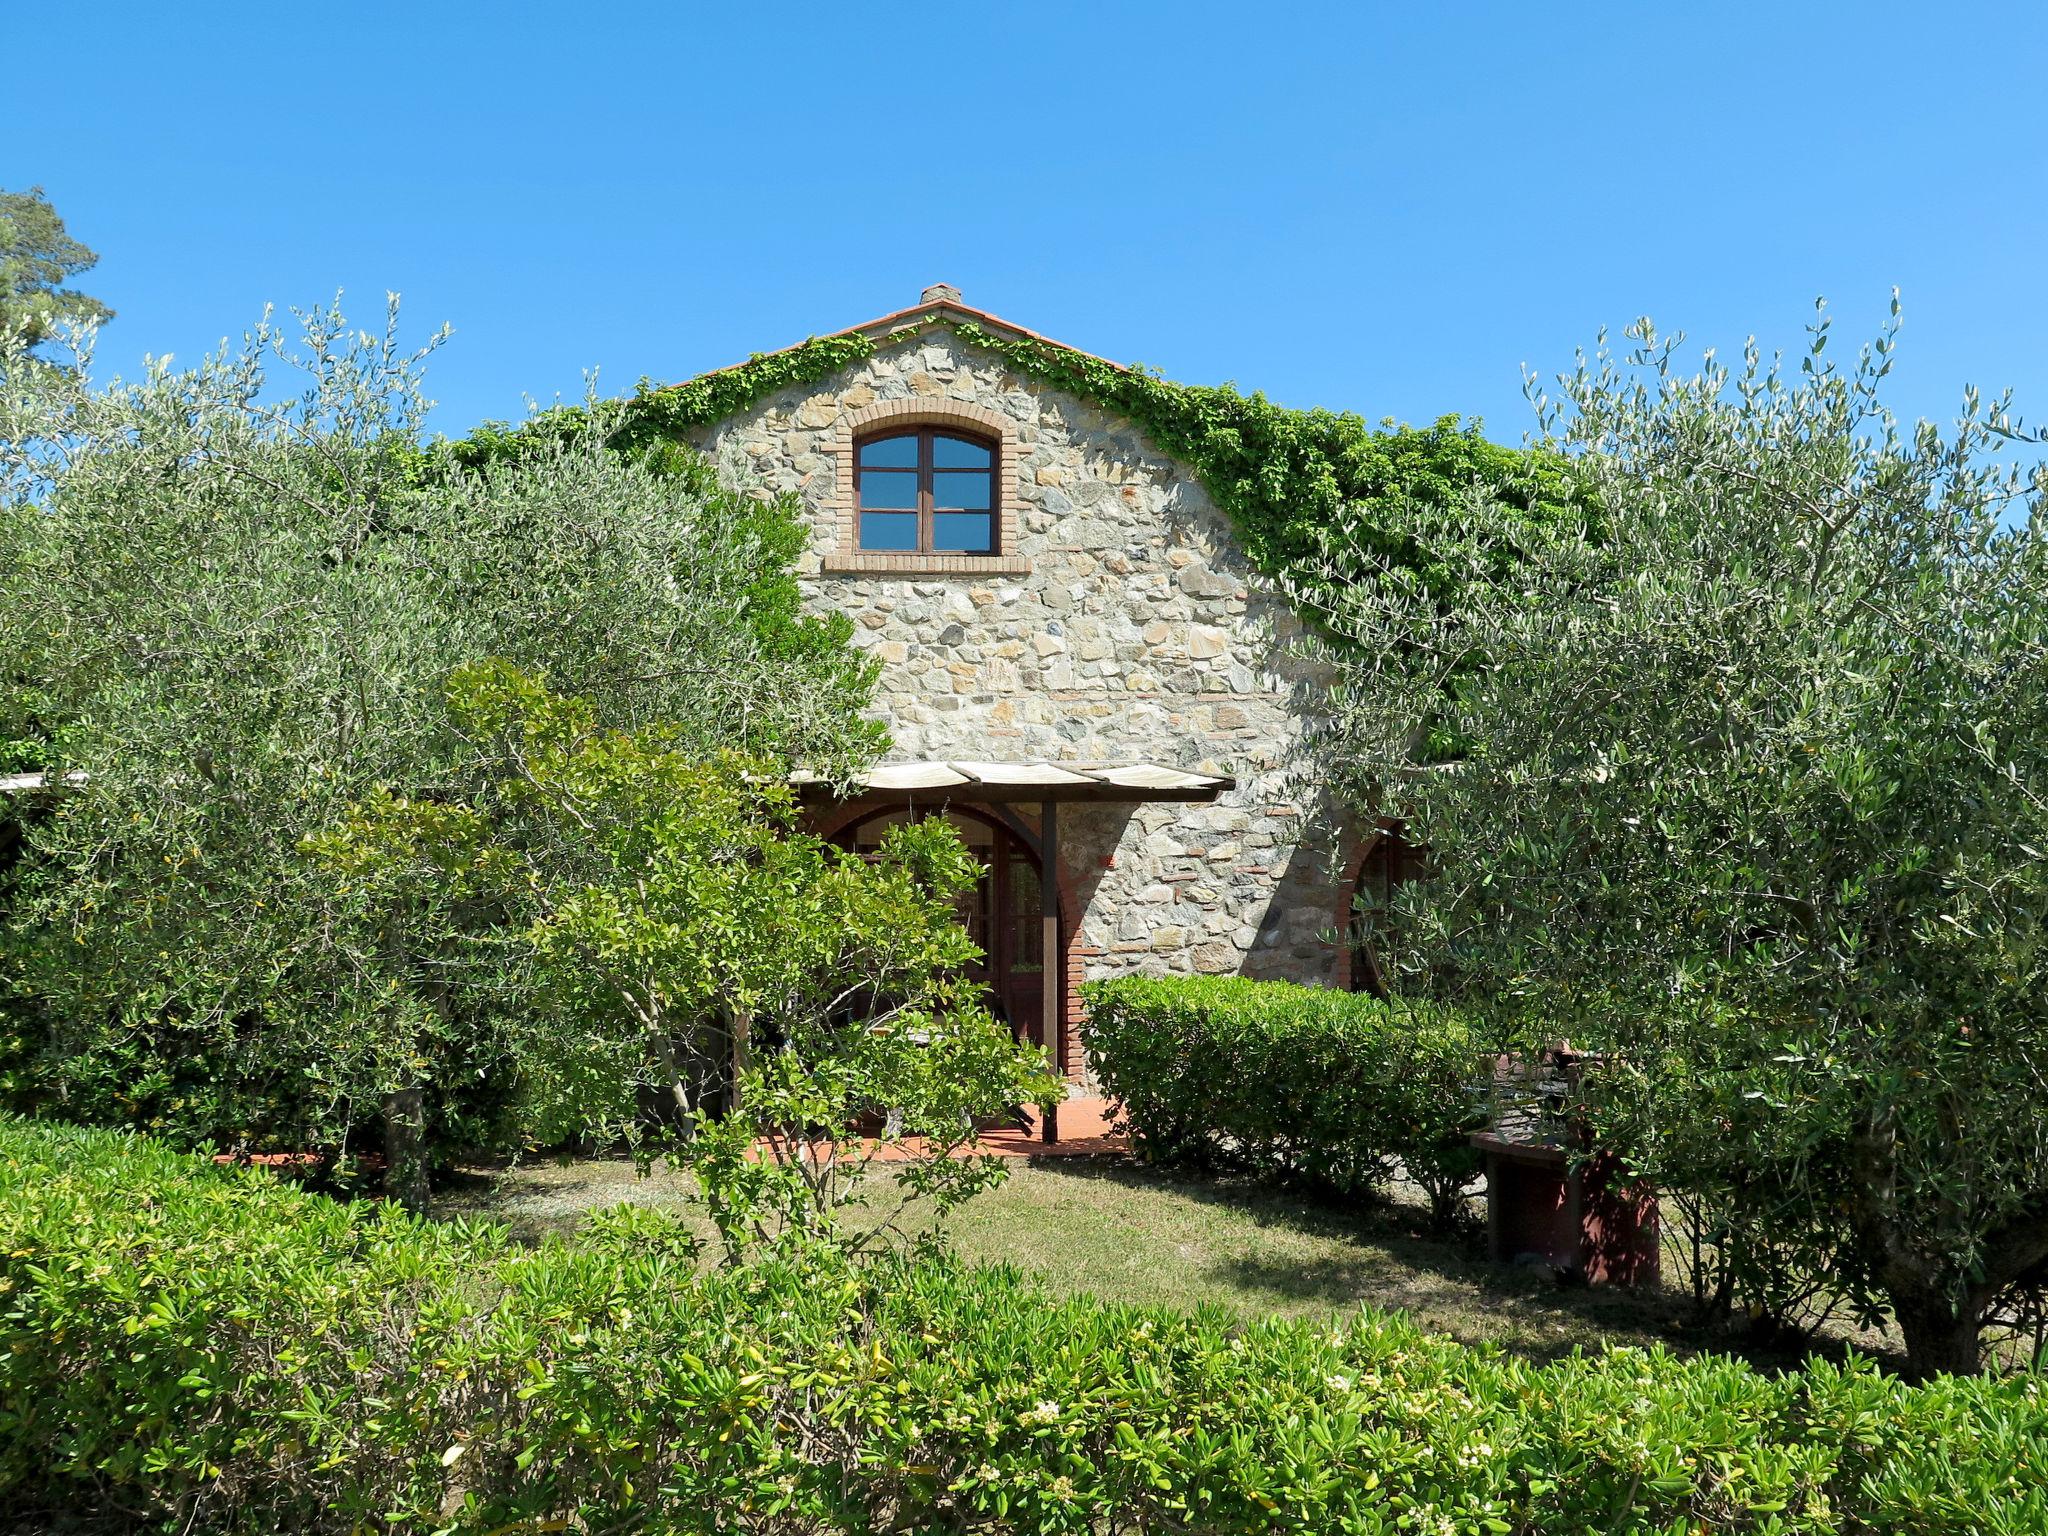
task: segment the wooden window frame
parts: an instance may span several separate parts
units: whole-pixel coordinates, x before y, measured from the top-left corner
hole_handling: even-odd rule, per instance
[[[867,555],[915,555],[922,558],[998,559],[1004,555],[1001,485],[1002,443],[984,434],[945,424],[924,423],[874,429],[852,441],[856,550]],[[938,506],[935,493],[936,443],[941,438],[970,445],[987,453],[990,461],[985,470],[946,469],[946,473],[986,474],[988,488],[985,508]],[[859,544],[860,522],[869,509],[886,515],[914,510],[917,520],[916,550],[872,550]],[[935,548],[935,514],[941,512],[986,515],[989,527],[989,547],[984,550],[942,550]],[[916,476],[915,508],[865,508],[862,504],[862,486],[869,473],[885,477]],[[863,467],[860,455],[869,445],[904,438],[915,438],[918,458],[915,467]]]
[[[818,446],[831,468],[829,485],[818,502],[835,527],[831,550],[821,554],[819,572],[822,576],[931,578],[945,580],[985,580],[994,576],[1027,576],[1034,567],[1022,544],[1026,505],[1021,495],[1027,446],[1020,434],[1020,419],[971,401],[910,397],[876,401],[842,412]],[[926,554],[913,551],[862,551],[859,547],[854,441],[901,434],[922,426],[998,443],[995,486],[999,509],[995,539],[998,554]]]

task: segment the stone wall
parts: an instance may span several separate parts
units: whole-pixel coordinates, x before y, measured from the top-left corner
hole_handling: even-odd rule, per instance
[[[1289,651],[1300,624],[1284,603],[1256,583],[1225,518],[1188,470],[1159,453],[1128,423],[1022,378],[940,326],[892,347],[820,384],[786,391],[701,435],[700,444],[769,488],[799,492],[811,510],[815,537],[801,568],[810,602],[851,614],[859,641],[884,663],[878,703],[894,734],[892,757],[1112,763],[1140,760],[1237,777],[1238,786],[1215,805],[1072,806],[1061,817],[1064,877],[1082,912],[1074,950],[1088,979],[1127,971],[1229,973],[1321,983],[1341,981],[1345,969],[1329,936],[1343,902],[1329,864],[1334,832],[1325,815],[1290,789],[1290,771],[1316,681]],[[1012,540],[993,570],[953,556],[954,571],[848,569],[852,532],[849,442],[853,431],[956,418],[972,431],[1000,431]]]

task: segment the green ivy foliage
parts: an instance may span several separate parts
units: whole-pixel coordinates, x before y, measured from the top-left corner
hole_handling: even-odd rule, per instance
[[[796,347],[754,356],[744,363],[700,376],[680,385],[655,388],[643,380],[635,395],[622,406],[621,435],[627,445],[659,438],[675,438],[693,428],[726,420],[755,402],[782,389],[814,383],[875,354],[876,340],[860,333],[811,338]]]
[[[435,1224],[371,1202],[333,1203],[251,1170],[222,1170],[137,1137],[0,1119],[0,1502],[20,1528],[199,1532],[538,1531],[729,1533],[972,1531],[992,1536],[1090,1536],[1125,1530],[1215,1536],[1637,1533],[1641,1536],[2028,1536],[2048,1528],[2048,1401],[2037,1378],[1948,1378],[1911,1388],[1861,1362],[1764,1375],[1728,1358],[1621,1349],[1537,1366],[1427,1335],[1398,1315],[1256,1323],[1054,1295],[1010,1271],[939,1262],[765,1264],[713,1276],[696,1271],[675,1218],[646,1208],[599,1214],[578,1238],[527,1247],[493,1224]]]
[[[1507,448],[1487,440],[1480,425],[1449,414],[1424,429],[1386,423],[1376,430],[1355,413],[1287,408],[1227,385],[1189,387],[1142,368],[1125,368],[1033,337],[1008,338],[971,323],[961,323],[962,338],[1001,357],[1017,371],[1133,421],[1162,450],[1193,468],[1211,496],[1232,519],[1248,556],[1268,576],[1313,587],[1330,578],[1320,568],[1336,553],[1344,576],[1344,549],[1333,549],[1327,533],[1341,527],[1358,546],[1350,553],[1384,556],[1415,571],[1449,596],[1448,573],[1405,529],[1407,503],[1452,504],[1478,486],[1516,521],[1580,520],[1590,510],[1568,461],[1552,452]]]
[[[1232,977],[1126,977],[1084,984],[1084,1039],[1094,1069],[1141,1153],[1157,1162],[1291,1178],[1345,1194],[1385,1187],[1397,1159],[1430,1195],[1436,1221],[1448,1226],[1480,1166],[1468,1136],[1482,1124],[1477,1102],[1469,1092],[1481,1038],[1464,1017],[1437,1004]]]
[[[443,440],[420,452],[420,473],[431,474],[442,464],[473,470],[522,455],[544,442],[576,438],[593,420],[609,433],[609,441],[622,452],[651,455],[669,473],[684,474],[693,456],[676,448],[693,429],[728,419],[755,402],[782,389],[818,381],[875,353],[877,343],[862,334],[815,338],[777,353],[759,354],[744,363],[673,386],[656,386],[643,379],[631,396],[545,410],[520,423],[486,422],[461,439]]]
[[[1448,601],[1463,578],[1413,536],[1409,505],[1449,506],[1478,489],[1504,514],[1498,552],[1512,558],[1517,525],[1583,521],[1597,510],[1569,460],[1548,450],[1511,448],[1489,441],[1479,424],[1448,414],[1426,427],[1369,424],[1355,413],[1288,408],[1232,387],[1179,385],[1144,367],[1124,367],[1036,337],[1006,335],[977,323],[930,315],[909,324],[911,332],[946,323],[966,342],[1026,376],[1129,420],[1166,453],[1190,467],[1236,528],[1246,555],[1266,576],[1313,592],[1357,577],[1369,560],[1389,560],[1418,574]],[[656,387],[643,380],[633,396],[597,405],[621,449],[642,451],[682,441],[690,432],[725,420],[779,390],[819,382],[901,339],[902,330],[880,339],[858,334],[821,337],[674,386]],[[589,407],[546,413],[518,427],[487,426],[450,449],[462,463],[515,450],[528,436],[561,430]]]

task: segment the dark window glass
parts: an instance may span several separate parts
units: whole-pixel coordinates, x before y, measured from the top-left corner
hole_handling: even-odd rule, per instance
[[[933,475],[933,506],[969,510],[987,510],[990,505],[991,477],[986,471],[974,472],[938,471]]]
[[[992,548],[992,518],[988,512],[957,512],[935,511],[932,518],[933,526],[932,549],[938,552],[974,553],[989,553]]]
[[[918,467],[919,441],[917,434],[908,434],[870,441],[860,446],[859,463],[864,468],[898,468],[914,470]]]
[[[1394,956],[1398,943],[1395,904],[1400,886],[1418,872],[1418,852],[1404,840],[1398,824],[1383,828],[1361,863],[1353,904],[1350,928],[1353,957],[1353,989],[1387,997],[1393,980]]]
[[[969,554],[996,553],[995,485],[999,457],[992,443],[925,427],[856,444],[856,495],[861,514],[859,547],[864,550]]]
[[[1014,929],[1011,941],[1012,971],[1042,973],[1043,929],[1039,873],[1026,856],[1019,854],[1012,857],[1009,869],[1009,883]]]
[[[933,467],[940,469],[989,469],[992,463],[992,452],[986,445],[955,437],[935,436],[933,443]]]
[[[860,546],[863,550],[880,551],[916,551],[918,547],[919,515],[915,512],[881,512],[863,511],[860,522]]]
[[[916,510],[918,506],[919,477],[913,473],[890,472],[865,474],[861,481],[860,503],[862,508]]]

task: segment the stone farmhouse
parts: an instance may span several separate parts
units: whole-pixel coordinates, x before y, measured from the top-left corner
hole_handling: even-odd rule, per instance
[[[1227,519],[1188,468],[1163,454],[1129,423],[1020,375],[957,332],[959,320],[1001,336],[1033,335],[935,285],[912,307],[840,332],[873,338],[873,351],[825,380],[786,388],[694,432],[696,445],[767,488],[800,496],[813,534],[798,571],[808,604],[845,611],[881,667],[879,698],[894,748],[847,799],[810,785],[819,830],[854,848],[874,847],[892,819],[945,814],[988,866],[969,924],[984,949],[993,1004],[1075,1078],[1085,1070],[1076,1037],[1079,982],[1128,972],[1231,974],[1341,987],[1377,985],[1373,955],[1345,939],[1356,895],[1399,870],[1391,832],[1353,826],[1305,787],[1297,753],[1319,681],[1295,651],[1301,624],[1282,597],[1256,580]]]

